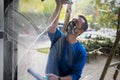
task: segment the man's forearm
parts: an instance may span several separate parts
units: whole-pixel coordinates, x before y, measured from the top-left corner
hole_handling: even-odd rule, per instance
[[[49,20],[49,22],[51,25],[49,27],[48,31],[52,33],[54,33],[58,24],[58,21],[59,17],[62,7],[63,6],[57,6],[54,12],[51,16]],[[54,21],[54,22],[53,23],[53,21]]]
[[[56,20],[58,18],[61,10],[62,6],[57,6],[55,10],[51,16],[50,16],[49,20],[50,24],[55,18],[57,16]]]

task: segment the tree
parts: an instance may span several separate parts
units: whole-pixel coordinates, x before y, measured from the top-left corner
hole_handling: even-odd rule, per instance
[[[115,53],[115,51],[118,45],[120,40],[120,35],[119,37],[120,33],[120,7],[116,7],[114,4],[114,0],[110,2],[105,1],[107,2],[101,2],[100,0],[96,0],[93,2],[99,2],[95,4],[95,8],[98,10],[96,10],[99,14],[99,20],[98,21],[102,26],[107,27],[105,26],[112,27],[113,28],[114,26],[117,30],[116,37],[115,41],[111,50],[108,58],[102,73],[100,79],[100,80],[104,80],[104,78],[108,69],[109,66],[111,62],[112,58]]]
[[[116,8],[114,4],[114,0],[110,2],[105,1],[107,2],[101,2],[101,0],[95,0],[91,2],[93,3],[96,10],[96,15],[97,19],[96,17],[96,22],[100,24],[102,28],[103,27],[116,28],[116,24],[117,18],[118,8]]]

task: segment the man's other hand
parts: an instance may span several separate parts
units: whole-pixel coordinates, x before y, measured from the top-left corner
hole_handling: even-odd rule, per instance
[[[59,76],[52,74],[46,74],[46,75],[48,78],[48,80],[58,80]]]

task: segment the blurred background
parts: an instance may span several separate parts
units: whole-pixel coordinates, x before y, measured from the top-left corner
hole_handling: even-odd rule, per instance
[[[54,1],[48,0],[6,0],[6,4],[4,1],[4,27],[5,25],[4,31],[5,35],[4,36],[4,42],[2,42],[0,41],[2,45],[4,43],[4,50],[5,51],[0,53],[4,53],[4,68],[5,66],[4,75],[4,80],[34,80],[35,78],[27,72],[27,68],[32,68],[41,75],[44,76],[45,74],[45,69],[48,55],[50,46],[51,45],[47,35],[46,31],[50,24],[48,21],[50,16],[53,12],[55,8],[56,5]],[[99,78],[101,74],[107,59],[114,43],[117,38],[117,34],[116,34],[119,28],[118,11],[119,13],[119,4],[117,4],[116,0],[73,0],[73,3],[71,7],[72,9],[70,16],[70,20],[79,14],[85,15],[88,21],[89,25],[89,29],[77,38],[85,47],[87,51],[88,57],[87,63],[86,63],[81,80],[99,80]],[[64,23],[64,22],[66,15],[67,5],[64,5],[64,6],[60,15],[60,18],[58,26],[59,29],[62,30]],[[118,43],[115,52],[114,56],[112,61],[116,61],[120,60],[120,43]],[[112,80],[113,76],[113,71],[116,71],[115,70],[112,66],[108,72],[107,76],[106,76],[105,80]],[[3,27],[0,26],[0,30],[3,30]]]

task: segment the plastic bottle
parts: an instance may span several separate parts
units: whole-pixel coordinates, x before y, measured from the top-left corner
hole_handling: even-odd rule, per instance
[[[29,67],[28,72],[38,80],[48,80],[48,78],[49,77],[45,76],[44,77],[39,74],[31,68],[30,69]]]

